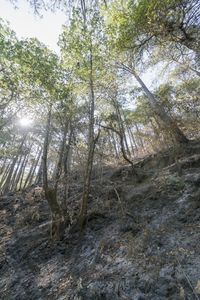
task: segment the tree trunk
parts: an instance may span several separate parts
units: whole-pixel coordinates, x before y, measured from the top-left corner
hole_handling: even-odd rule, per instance
[[[44,143],[43,148],[43,187],[45,195],[45,197],[48,202],[51,212],[51,235],[52,239],[56,240],[60,240],[63,238],[65,227],[65,223],[63,214],[59,204],[57,200],[57,190],[54,188],[50,188],[48,185],[47,161],[47,159],[49,144],[50,131],[51,123],[52,109],[52,105],[50,105],[48,113]]]
[[[10,169],[6,179],[5,180],[3,188],[3,193],[7,193],[10,190],[11,178],[13,176],[13,172],[17,161],[20,154],[22,150],[22,148],[26,139],[27,135],[27,132],[22,138],[21,143],[18,149],[16,156],[14,158],[10,167]]]
[[[70,156],[71,150],[71,145],[73,130],[71,122],[70,123],[70,130],[68,138],[68,144],[66,145],[65,146],[63,157],[64,173],[64,199],[66,208],[67,210],[67,206],[66,204],[69,194],[70,177],[71,161],[71,154]]]
[[[134,148],[138,153],[138,146],[136,142],[135,137],[133,134],[131,126],[129,124],[129,130],[133,143],[135,148]]]
[[[32,180],[33,177],[37,166],[42,152],[43,151],[38,149],[36,156],[36,160],[33,162],[28,175],[24,184],[24,186],[25,188],[31,184]]]
[[[140,131],[137,123],[135,123],[135,126],[137,134],[137,139],[139,144],[143,151],[144,150],[145,150],[144,142],[143,141],[141,137],[141,132]]]
[[[163,107],[159,104],[154,96],[149,90],[141,79],[134,70],[132,74],[133,74],[135,78],[141,86],[146,95],[147,95],[149,102],[150,105],[155,114],[159,117],[164,124],[166,128],[167,129],[172,133],[175,139],[178,143],[186,143],[189,141],[177,125],[175,121],[166,113]]]
[[[68,129],[68,122],[66,119],[65,124],[63,134],[62,140],[60,145],[59,154],[58,162],[56,167],[55,178],[55,188],[57,191],[58,183],[58,182],[60,178],[62,170],[62,164],[64,153],[65,146],[67,133]]]
[[[23,162],[21,174],[19,181],[19,190],[23,189],[22,188],[24,176],[26,167],[29,157],[30,153],[28,153],[25,157]],[[23,187],[24,189],[24,186]]]
[[[55,177],[55,181],[54,188],[55,194],[54,198],[57,194],[58,184],[61,176],[62,170],[62,164],[64,156],[65,145],[66,143],[66,139],[68,128],[68,119],[67,121],[66,119],[63,133],[63,137],[60,145],[59,156],[58,162],[57,164]],[[65,226],[66,226],[70,223],[70,219],[68,211],[66,206],[65,215]]]
[[[0,172],[0,175],[3,174],[6,168],[7,157],[6,156],[3,160]]]
[[[132,136],[130,130],[129,123],[128,125],[126,120],[125,119],[125,123],[128,135],[131,147],[133,157],[134,155],[135,157],[135,149],[134,148]]]
[[[2,175],[0,184],[1,190],[3,186],[8,174],[12,164],[12,162],[8,164],[7,165]]]
[[[32,171],[28,184],[29,185],[31,185],[32,184],[36,169],[39,163],[41,157],[42,151],[42,150],[41,148],[38,154],[38,157],[36,159],[33,170]]]
[[[42,184],[43,170],[43,157],[40,162],[39,170],[38,171],[37,176],[36,174],[35,184],[40,185]]]
[[[95,97],[94,93],[93,76],[93,61],[92,50],[92,46],[91,44],[90,55],[90,76],[89,83],[90,93],[89,114],[89,125],[88,146],[88,153],[86,169],[84,180],[84,184],[82,197],[81,206],[78,223],[79,223],[81,229],[82,229],[85,222],[86,221],[87,213],[88,200],[90,191],[91,177],[93,165],[94,152],[95,148],[95,144],[97,140],[95,142],[94,133],[94,121]]]
[[[10,190],[14,191],[15,190],[15,186],[17,183],[16,181],[18,172],[20,168],[22,161],[23,155],[20,155],[18,161],[16,162],[17,166],[15,169],[15,170],[12,177],[10,181]]]
[[[114,106],[117,116],[118,120],[118,124],[120,133],[120,135],[123,135],[123,144],[124,144],[123,148],[126,153],[127,150],[128,155],[131,156],[130,150],[129,149],[127,140],[125,130],[123,123],[122,117],[119,105],[116,99],[113,99],[113,102]]]
[[[173,136],[176,142],[179,143],[184,144],[188,142],[187,138],[177,125],[175,121],[167,114],[163,107],[158,103],[156,98],[155,97],[150,91],[139,76],[138,75],[134,69],[127,67],[129,66],[122,65],[122,68],[132,74],[138,82],[142,88],[147,97],[149,101],[150,106],[153,111],[159,118],[163,123],[165,127]]]
[[[113,132],[114,131],[111,131],[112,141],[111,146],[113,144],[114,145],[115,155],[116,158],[119,159],[119,157],[117,145],[115,136]],[[110,138],[110,133],[109,136]]]
[[[20,179],[22,175],[24,164],[26,160],[27,154],[25,154],[19,169],[15,183],[14,190],[17,190],[19,188],[20,184]]]
[[[112,127],[101,125],[100,126],[106,129],[110,130],[114,132],[119,136],[120,142],[121,151],[124,159],[130,164],[136,176],[137,176],[137,173],[134,167],[133,163],[127,156],[123,140],[124,137],[122,133],[121,135],[121,132]]]

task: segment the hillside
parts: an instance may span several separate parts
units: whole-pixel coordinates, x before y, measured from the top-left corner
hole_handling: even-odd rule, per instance
[[[195,142],[174,160],[174,156],[168,151],[145,157],[134,164],[140,175],[138,180],[129,166],[123,166],[119,168],[104,167],[101,177],[93,174],[90,193],[87,223],[82,232],[73,230],[73,226],[67,229],[63,241],[55,242],[49,239],[49,212],[47,202],[43,197],[40,189],[34,186],[22,192],[10,193],[1,197],[0,204],[0,229],[2,237],[0,241],[0,281],[1,299],[31,300],[46,299],[94,300],[143,299],[161,300],[168,299],[200,299],[200,249],[199,245],[200,237],[200,144]],[[78,182],[82,179],[76,179],[72,185],[71,192],[67,205],[71,212],[72,223],[78,211],[82,185]],[[59,189],[60,201],[62,201],[62,185]]]

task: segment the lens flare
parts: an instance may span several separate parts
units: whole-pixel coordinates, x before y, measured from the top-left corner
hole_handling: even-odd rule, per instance
[[[30,118],[26,117],[21,117],[23,118],[19,119],[19,122],[20,126],[25,127],[30,127],[30,126],[33,122],[34,121]]]

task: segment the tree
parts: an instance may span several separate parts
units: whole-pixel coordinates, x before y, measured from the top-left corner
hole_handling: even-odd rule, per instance
[[[90,208],[88,202],[91,191],[92,176],[106,165],[121,163],[123,159],[134,168],[133,161],[135,157],[168,147],[166,141],[175,142],[182,145],[188,142],[187,136],[193,138],[198,135],[199,123],[199,97],[198,68],[194,65],[198,58],[198,37],[199,25],[197,21],[199,4],[194,0],[189,3],[183,0],[167,0],[163,5],[157,0],[148,1],[144,0],[123,3],[116,1],[102,4],[107,17],[100,16],[99,2],[92,8],[83,0],[74,6],[67,26],[63,26],[63,31],[60,37],[61,58],[36,39],[19,39],[5,24],[1,23],[1,48],[2,58],[0,67],[2,72],[0,115],[0,179],[2,190],[6,192],[26,188],[34,184],[42,185],[51,213],[51,234],[54,239],[62,239],[66,226],[70,223],[67,203],[71,202],[77,178],[82,176],[81,205],[76,225],[82,228],[86,221]],[[151,65],[155,66],[160,59],[164,59],[157,51],[163,51],[164,47],[166,55],[165,61],[170,64],[169,71],[174,70],[175,63],[184,65],[184,72],[176,74],[177,80],[163,85],[148,87],[140,74]],[[17,121],[24,116],[34,118],[33,124],[25,130]],[[38,5],[42,2],[38,0],[33,3]],[[63,195],[60,200],[60,191],[63,191]],[[139,86],[134,86],[134,79]]]
[[[115,1],[109,5],[107,14],[108,18],[109,29],[112,34],[113,41],[121,48],[126,49],[124,48],[143,50],[150,46],[165,42],[171,42],[183,45],[197,53],[199,53],[200,39],[199,40],[200,32],[199,22],[200,14],[199,15],[200,7],[199,0],[193,0],[189,1],[185,0],[168,0],[164,1],[154,0],[150,1],[146,0],[140,0],[138,1],[129,1],[122,4],[117,1]]]
[[[96,100],[99,95],[99,88],[107,75],[105,66],[107,60],[104,54],[106,50],[105,40],[101,30],[101,20],[98,11],[94,10],[88,10],[87,20],[82,18],[80,11],[75,11],[69,27],[66,27],[61,38],[61,42],[63,58],[67,65],[71,67],[73,74],[73,76],[77,86],[75,92],[78,98],[85,98],[87,102],[88,112],[88,125],[87,146],[88,150],[87,161],[85,167],[84,185],[79,220],[80,226],[82,227],[85,221],[87,214],[87,205],[90,189],[91,178],[94,156],[95,147],[101,131],[95,132],[95,110],[97,106]]]

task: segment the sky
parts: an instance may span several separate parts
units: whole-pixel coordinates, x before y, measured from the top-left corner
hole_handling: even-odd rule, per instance
[[[0,0],[0,17],[10,22],[10,28],[16,32],[18,38],[27,38],[36,37],[40,41],[47,45],[49,48],[59,54],[59,48],[57,45],[59,34],[61,33],[62,25],[65,24],[67,16],[63,12],[59,11],[53,12],[48,11],[42,12],[43,16],[42,18],[34,14],[34,10],[30,6],[26,0],[18,0],[18,8],[14,7],[10,0]],[[157,70],[152,70],[142,73],[142,78],[149,87],[153,87],[159,84],[160,80],[154,80],[159,77]]]
[[[55,13],[49,11],[43,13],[43,17],[36,16],[33,10],[27,2],[26,0],[18,0],[18,6],[17,10],[12,3],[8,0],[0,0],[0,17],[10,22],[10,28],[14,30],[19,38],[37,37],[40,41],[47,45],[51,49],[59,54],[59,49],[57,45],[58,37],[61,32],[61,26],[65,23],[66,19],[64,12],[58,11]]]

